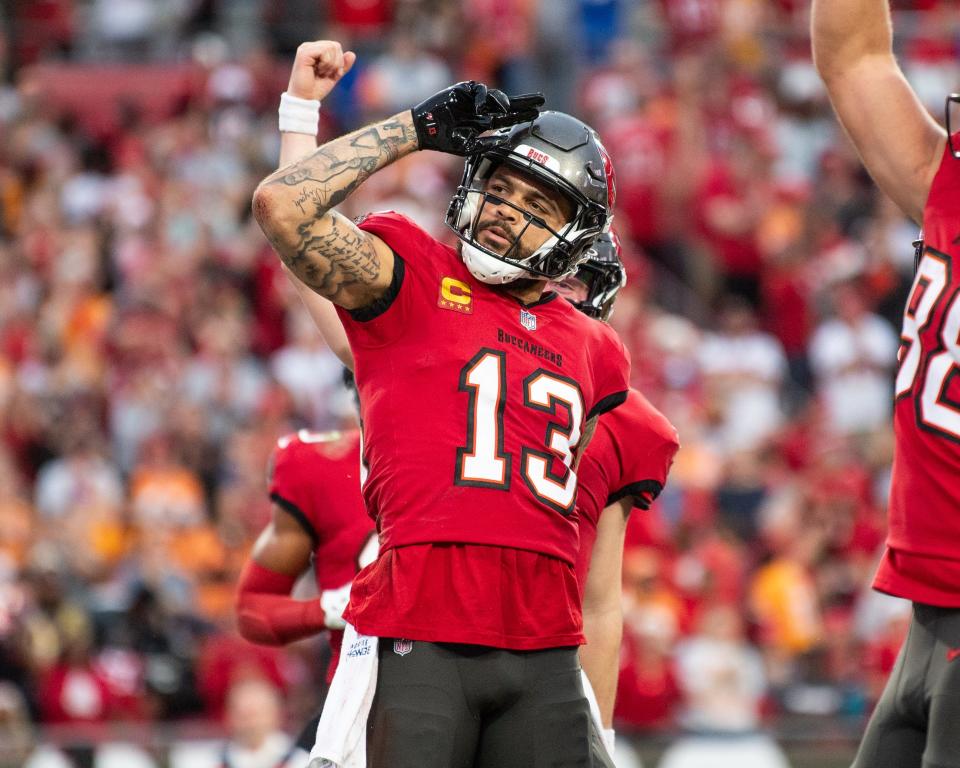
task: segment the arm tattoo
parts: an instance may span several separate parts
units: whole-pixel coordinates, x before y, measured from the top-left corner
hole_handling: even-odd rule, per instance
[[[360,130],[323,146],[310,156],[274,174],[264,182],[268,185],[282,185],[298,189],[298,195],[294,202],[304,215],[310,207],[314,216],[322,215],[340,203],[374,172],[399,159],[402,149],[416,149],[416,130],[393,119]]]
[[[309,156],[278,171],[266,179],[260,186],[273,189],[268,204],[258,197],[253,209],[256,218],[286,265],[310,288],[336,302],[338,297],[356,287],[373,284],[380,275],[380,264],[372,243],[348,220],[332,210],[344,200],[372,174],[417,148],[416,132],[411,121],[398,116],[357,131],[328,143]]]
[[[283,261],[308,287],[334,301],[344,291],[357,284],[370,284],[380,276],[380,265],[373,246],[357,228],[343,216],[334,212],[329,222],[324,227],[316,220],[301,224],[297,231],[298,241],[294,249],[283,249],[279,251]]]

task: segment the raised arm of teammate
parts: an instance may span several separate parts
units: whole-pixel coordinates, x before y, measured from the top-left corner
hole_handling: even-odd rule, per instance
[[[888,0],[813,0],[812,35],[814,61],[827,89],[840,121],[853,141],[867,169],[878,185],[914,222],[922,223],[924,207],[945,146],[946,133],[924,108],[906,80],[894,56],[892,44],[892,26]]]

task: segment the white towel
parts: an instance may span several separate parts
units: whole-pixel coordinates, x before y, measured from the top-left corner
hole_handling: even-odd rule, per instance
[[[358,634],[353,626],[346,623],[340,661],[329,689],[318,726],[316,741],[310,755],[309,768],[366,768],[366,725],[376,688],[378,665],[378,638]]]
[[[608,753],[612,758],[615,748],[615,733],[614,729],[606,729],[603,725],[598,702],[591,684],[584,670],[581,668],[581,673],[582,683],[585,695],[588,701],[591,714],[598,732],[600,734]]]

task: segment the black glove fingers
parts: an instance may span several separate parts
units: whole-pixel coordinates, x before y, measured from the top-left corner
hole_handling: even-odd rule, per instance
[[[501,146],[507,138],[503,136],[489,135],[491,136],[475,136],[468,141],[465,147],[467,154],[473,154],[486,152]]]
[[[535,93],[531,94],[521,94],[508,97],[509,103],[510,110],[522,110],[533,109],[538,110],[545,104],[545,99],[542,93]]]
[[[500,146],[505,138],[501,136],[479,137],[484,132],[535,120],[544,101],[542,94],[523,94],[511,97],[500,90],[488,88],[483,84],[475,81],[463,81],[443,90],[418,105],[411,110],[420,148],[441,151],[459,155],[471,154]]]
[[[491,118],[490,123],[492,128],[500,128],[512,126],[521,123],[530,122],[536,119],[539,113],[536,109],[527,109],[529,110],[511,111],[502,115],[496,115]]]
[[[473,83],[473,115],[479,115],[483,114],[488,99],[489,89],[481,83]]]
[[[488,92],[485,107],[486,113],[499,114],[504,114],[510,111],[511,105],[511,101],[507,95],[502,91],[498,89],[490,89]]]

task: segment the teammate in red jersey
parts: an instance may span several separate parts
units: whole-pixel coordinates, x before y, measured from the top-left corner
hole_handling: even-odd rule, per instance
[[[923,228],[924,244],[903,321],[900,364],[895,387],[895,441],[887,545],[874,584],[875,589],[913,600],[913,616],[909,634],[884,692],[866,730],[854,766],[861,768],[960,767],[960,629],[960,375],[960,260],[960,180],[960,144],[950,132],[950,112],[960,101],[960,96],[947,99],[947,132],[928,115],[899,69],[892,50],[892,23],[887,0],[815,0],[813,4],[813,46],[815,61],[841,121],[878,186]]]
[[[309,288],[336,303],[349,338],[359,385],[369,476],[363,492],[368,510],[377,520],[383,554],[356,578],[345,617],[362,634],[396,641],[379,643],[379,671],[366,741],[369,766],[600,765],[579,677],[576,646],[583,638],[575,566],[578,536],[574,512],[577,455],[596,418],[625,400],[628,363],[616,335],[543,290],[547,281],[575,270],[596,236],[608,227],[615,189],[609,159],[592,129],[568,115],[537,112],[539,97],[510,98],[476,83],[461,83],[394,117],[332,142],[263,181],[254,196],[254,215],[287,265]],[[373,214],[356,226],[332,209],[373,172],[420,148],[467,156],[463,180],[446,219],[462,241],[458,250],[443,245],[399,214]],[[311,64],[322,98],[354,61],[332,42],[319,48]]]
[[[273,517],[258,539],[240,577],[236,599],[238,625],[241,635],[252,642],[269,645],[285,644],[329,630],[331,658],[325,675],[329,684],[339,661],[344,625],[342,614],[349,597],[350,585],[356,573],[376,558],[378,545],[373,522],[366,513],[361,495],[360,431],[316,433],[302,430],[280,438],[271,458],[269,494],[273,504]],[[299,601],[290,595],[296,581],[313,566],[319,598]],[[308,750],[313,746],[318,716],[303,729],[298,745]],[[347,383],[352,389],[352,374]]]
[[[343,633],[343,617],[352,580],[360,568],[375,560],[377,545],[373,521],[366,515],[360,491],[360,431],[316,433],[302,430],[279,439],[271,460],[272,468],[269,491],[273,504],[273,519],[260,535],[240,577],[236,605],[240,634],[250,641],[270,645],[286,644],[330,629],[331,661],[326,677],[331,680],[338,660]],[[320,597],[309,600],[297,600],[289,595],[294,584],[313,565]]]
[[[597,701],[599,718],[608,752],[613,754],[614,740],[612,721],[616,694],[622,626],[621,587],[622,555],[627,521],[633,506],[646,510],[662,490],[679,444],[676,428],[638,391],[631,389],[624,405],[600,418],[597,429],[578,469],[579,485],[577,504],[580,540],[576,572],[583,591],[584,633],[587,641],[580,651],[582,666]],[[574,275],[557,284],[557,291],[587,315],[607,322],[617,294],[625,282],[619,241],[613,233],[599,236],[590,257]]]

